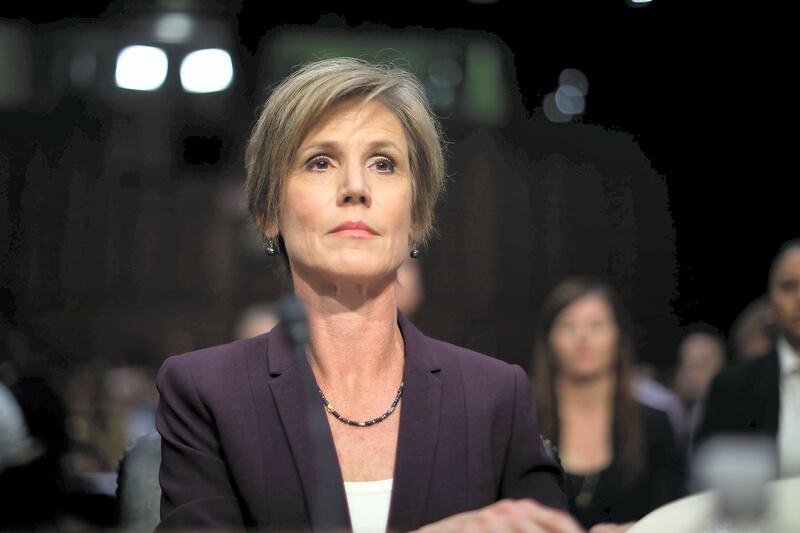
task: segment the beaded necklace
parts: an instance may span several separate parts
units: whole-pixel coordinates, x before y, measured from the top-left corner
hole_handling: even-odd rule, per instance
[[[321,389],[318,389],[326,408],[327,412],[340,421],[351,426],[366,427],[379,423],[385,419],[394,412],[402,395],[403,389],[403,381],[401,383],[395,398],[388,410],[378,417],[364,421],[359,421],[351,420],[338,413],[330,402],[326,398]]]

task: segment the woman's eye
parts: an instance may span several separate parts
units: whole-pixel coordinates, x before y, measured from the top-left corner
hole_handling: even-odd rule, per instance
[[[317,156],[308,161],[305,167],[310,170],[324,170],[329,169],[330,161],[327,157],[323,156]]]
[[[390,172],[394,170],[394,162],[390,159],[383,157],[376,159],[374,165],[376,169],[381,172]]]

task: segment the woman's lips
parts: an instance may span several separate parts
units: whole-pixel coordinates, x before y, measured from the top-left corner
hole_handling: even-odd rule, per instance
[[[376,235],[365,230],[348,229],[331,232],[335,235],[346,236],[357,238],[370,238]]]
[[[357,238],[371,238],[379,234],[368,225],[362,221],[347,221],[333,228],[329,233],[332,234]]]

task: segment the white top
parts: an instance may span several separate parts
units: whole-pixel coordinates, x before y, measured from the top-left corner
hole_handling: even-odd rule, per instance
[[[780,477],[800,476],[800,355],[794,351],[785,338],[779,337],[777,347],[780,365],[780,415],[778,429],[778,445],[780,461]]]
[[[345,489],[353,533],[385,533],[387,528],[393,478],[383,480],[363,482],[344,482]]]

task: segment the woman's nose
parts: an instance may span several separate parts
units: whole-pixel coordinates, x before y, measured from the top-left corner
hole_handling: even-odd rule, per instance
[[[365,176],[366,170],[357,165],[347,165],[344,169],[342,180],[339,191],[338,198],[339,205],[346,205],[351,204],[353,205],[362,204],[366,207],[370,207],[371,199],[370,191]]]

